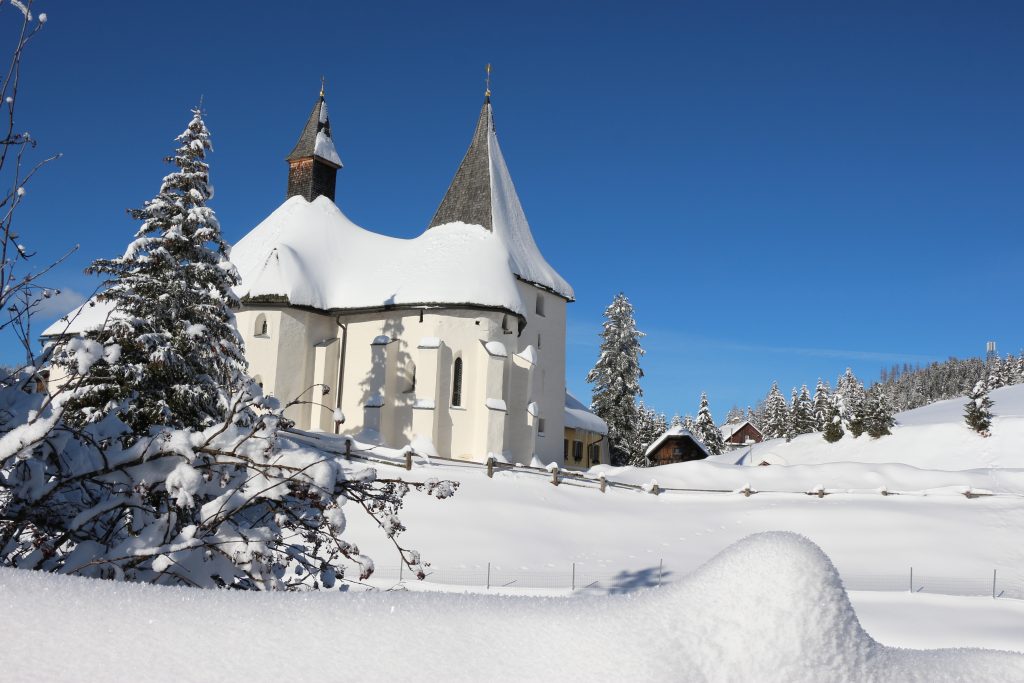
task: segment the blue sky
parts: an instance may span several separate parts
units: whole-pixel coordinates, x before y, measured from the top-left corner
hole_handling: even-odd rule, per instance
[[[335,141],[346,167],[339,175],[338,204],[354,221],[382,232],[409,237],[426,227],[468,143],[483,94],[483,65],[494,63],[492,90],[499,137],[538,244],[578,294],[569,314],[568,387],[587,397],[584,375],[596,358],[602,310],[620,289],[633,301],[646,348],[644,388],[648,402],[664,412],[696,412],[700,391],[707,391],[717,418],[733,404],[755,403],[776,379],[784,389],[852,368],[868,380],[884,365],[980,354],[992,338],[1004,353],[1024,346],[1021,298],[1024,255],[1024,4],[1017,2],[774,2],[258,3],[65,3],[37,1],[50,20],[27,56],[18,123],[40,140],[39,154],[65,153],[33,182],[20,219],[21,233],[43,260],[76,242],[82,246],[50,282],[84,294],[94,285],[80,272],[91,259],[120,253],[136,227],[123,210],[153,196],[166,169],[161,161],[201,95],[214,138],[215,207],[229,241],[236,241],[283,201],[285,161],[325,76]],[[0,7],[0,33],[8,43],[15,15],[7,3]],[[11,359],[15,347],[5,339],[0,353]]]

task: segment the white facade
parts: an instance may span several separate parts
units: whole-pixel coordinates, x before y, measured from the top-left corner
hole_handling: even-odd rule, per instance
[[[520,334],[516,316],[494,311],[447,308],[424,308],[381,313],[321,313],[280,305],[246,306],[237,316],[252,374],[267,392],[287,404],[300,397],[285,413],[302,428],[377,438],[390,447],[401,447],[418,439],[429,441],[442,457],[482,461],[491,456],[528,465],[535,455],[542,461],[562,464],[565,397],[565,299],[520,281],[521,294],[535,304]],[[454,398],[455,360],[461,361],[461,392]],[[335,409],[340,407],[345,423],[335,423]],[[536,313],[538,299],[543,314]]]

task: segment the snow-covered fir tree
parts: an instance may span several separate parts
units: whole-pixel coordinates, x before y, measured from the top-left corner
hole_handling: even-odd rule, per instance
[[[836,394],[842,396],[845,413],[844,417],[846,430],[855,438],[860,436],[866,429],[865,412],[866,393],[863,385],[853,373],[851,368],[847,368],[844,374],[837,381]]]
[[[650,465],[646,455],[647,448],[667,430],[666,417],[655,410],[646,406],[642,400],[638,405],[638,420],[630,436],[628,465],[643,467]]]
[[[825,416],[825,423],[822,431],[824,439],[829,443],[833,443],[839,440],[844,436],[843,421],[843,397],[839,394],[833,394],[829,399]]]
[[[783,438],[789,432],[788,406],[785,398],[779,389],[777,382],[773,382],[772,386],[764,401],[763,414],[764,412],[762,433],[766,439]]]
[[[643,373],[639,361],[644,352],[639,340],[646,335],[637,329],[631,304],[623,293],[619,293],[604,312],[605,320],[601,334],[600,355],[595,367],[588,373],[586,381],[594,385],[591,410],[608,424],[608,438],[613,461],[620,463],[625,462],[630,456],[630,444],[635,441],[633,433],[639,418],[637,400],[642,394],[640,383]]]
[[[699,410],[694,424],[695,430],[694,435],[702,442],[709,453],[713,455],[724,453],[725,446],[722,434],[711,413],[706,393],[702,393]]]
[[[813,404],[812,408],[814,420],[814,431],[823,431],[827,422],[827,417],[831,393],[828,383],[819,378],[816,387],[813,399]]]
[[[734,404],[727,413],[726,420],[727,423],[736,423],[744,421],[744,411],[736,405]]]
[[[1008,378],[1003,361],[999,356],[995,356],[986,369],[988,375],[987,380],[987,389],[990,391],[1000,388],[1008,384],[1007,380]]]
[[[760,429],[760,424],[758,420],[758,417],[754,410],[749,406],[747,406],[746,411],[745,420],[749,422],[756,428]]]
[[[988,395],[988,389],[985,381],[978,381],[969,396],[965,408],[965,421],[970,428],[984,436],[990,436],[991,421],[993,416],[991,409],[995,403]]]
[[[809,391],[806,385],[802,385],[801,389],[798,394],[794,388],[790,413],[791,436],[809,433],[815,431],[815,425],[814,406],[810,396]]]
[[[891,434],[891,428],[895,425],[894,410],[884,390],[870,391],[865,406],[866,420],[866,430],[871,437],[876,438]]]
[[[692,434],[696,434],[696,424],[694,418],[690,414],[686,414],[683,418],[682,425],[683,429],[687,431]]]
[[[681,417],[678,412],[673,415],[671,419],[670,426],[671,428],[680,427],[683,425],[683,420],[682,415]]]
[[[120,352],[105,354],[90,366],[79,395],[69,402],[66,420],[79,426],[99,420],[113,410],[136,437],[146,435],[152,426],[201,429],[223,421],[240,392],[254,391],[244,371],[246,366],[231,307],[236,302],[230,288],[239,282],[214,212],[206,203],[214,196],[205,155],[212,147],[209,132],[197,108],[184,132],[176,138],[179,146],[167,160],[177,168],[163,179],[158,195],[130,214],[142,223],[133,241],[121,257],[94,261],[87,271],[107,276],[99,299],[113,304],[114,311],[103,328],[86,333],[86,344],[116,345]],[[59,363],[78,363],[77,354],[63,356]]]

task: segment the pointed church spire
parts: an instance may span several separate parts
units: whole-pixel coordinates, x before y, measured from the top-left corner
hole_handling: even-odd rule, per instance
[[[510,265],[519,279],[555,293],[570,301],[574,298],[572,287],[544,260],[535,242],[497,140],[488,83],[484,103],[479,115],[470,145],[444,197],[429,224],[429,228],[457,222],[481,226],[492,233],[508,249]]]
[[[492,219],[489,135],[493,129],[493,118],[488,89],[470,145],[454,177],[446,194],[431,221],[429,227],[459,221],[469,224],[479,225],[489,230],[493,227]]]
[[[286,158],[289,166],[287,197],[300,195],[311,201],[322,194],[333,201],[335,197],[336,174],[338,169],[342,168],[342,163],[333,142],[322,80],[319,98],[315,104],[294,148]]]

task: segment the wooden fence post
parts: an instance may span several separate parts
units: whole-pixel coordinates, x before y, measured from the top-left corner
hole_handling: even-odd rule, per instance
[[[605,477],[603,473],[599,475],[599,488],[600,492],[605,493],[606,491],[607,482]]]
[[[410,449],[405,452],[405,470],[412,470],[412,457],[413,453]]]
[[[345,455],[348,459],[351,455],[352,443],[352,439],[345,439]]]
[[[493,457],[488,457],[487,462],[487,474],[488,478],[493,478],[495,461]]]
[[[552,475],[551,483],[556,486],[558,486],[560,482],[559,481],[559,468],[556,466],[551,469]]]

